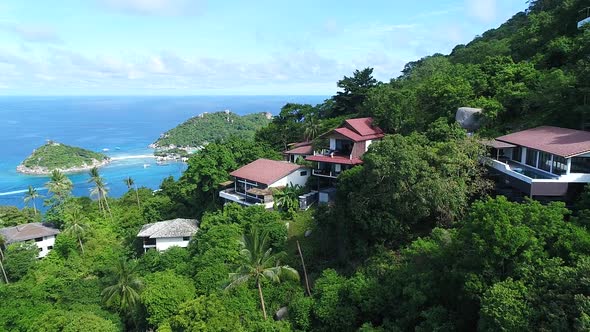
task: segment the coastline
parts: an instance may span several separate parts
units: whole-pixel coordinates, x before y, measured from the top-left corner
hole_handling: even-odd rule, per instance
[[[27,175],[51,175],[53,170],[58,170],[64,174],[79,173],[87,171],[95,167],[99,168],[108,165],[112,160],[112,158],[108,158],[101,161],[94,159],[92,165],[84,165],[75,167],[65,168],[66,169],[59,168],[49,169],[45,167],[35,166],[37,167],[31,168],[27,167],[21,164],[16,167],[16,172]]]

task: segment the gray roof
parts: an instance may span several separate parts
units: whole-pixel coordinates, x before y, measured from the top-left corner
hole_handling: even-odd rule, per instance
[[[141,229],[137,236],[144,238],[166,238],[181,237],[192,236],[198,231],[198,220],[194,219],[184,219],[178,218],[172,220],[162,221],[144,225]]]
[[[61,233],[59,230],[51,227],[47,224],[35,223],[29,223],[0,229],[0,233],[4,238],[7,244],[32,240],[36,238],[54,235]]]

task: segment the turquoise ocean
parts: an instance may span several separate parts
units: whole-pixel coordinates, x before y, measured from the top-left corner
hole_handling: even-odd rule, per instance
[[[104,153],[115,159],[112,163],[100,170],[106,180],[112,197],[119,197],[128,190],[123,180],[130,175],[139,186],[157,189],[164,178],[171,176],[178,178],[186,168],[186,163],[175,162],[164,165],[157,165],[148,146],[158,138],[160,134],[192,117],[201,113],[228,110],[241,115],[259,112],[278,113],[283,105],[288,102],[318,104],[327,97],[317,96],[200,96],[178,97],[0,97],[0,205],[14,205],[22,208],[24,193],[30,184],[43,195],[47,195],[44,185],[49,179],[44,176],[23,175],[16,172],[16,166],[37,147],[44,144],[48,139]],[[88,196],[90,187],[86,173],[68,175],[74,184],[73,195],[78,196]]]

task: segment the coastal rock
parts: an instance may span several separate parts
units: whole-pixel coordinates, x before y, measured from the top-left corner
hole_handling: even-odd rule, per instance
[[[286,307],[282,307],[275,313],[274,318],[274,320],[278,321],[282,320],[287,317],[288,312],[288,308]]]
[[[79,173],[88,171],[95,167],[99,168],[105,166],[111,162],[110,158],[100,161],[94,159],[92,165],[85,164],[81,166],[68,168],[53,168],[51,169],[44,167],[37,166],[33,167],[27,167],[22,164],[18,165],[16,169],[19,173],[30,175],[50,175],[54,170],[58,170],[63,173]]]
[[[461,127],[465,129],[470,132],[473,132],[480,128],[481,122],[480,116],[482,112],[482,109],[478,108],[462,107],[457,110],[456,114],[455,119]]]

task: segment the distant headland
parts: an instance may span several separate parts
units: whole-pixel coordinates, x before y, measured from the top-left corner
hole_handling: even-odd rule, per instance
[[[48,141],[46,144],[34,150],[32,154],[23,161],[16,169],[19,173],[34,175],[48,175],[54,170],[59,170],[64,173],[73,173],[87,171],[94,167],[101,167],[106,165],[112,160],[104,154],[52,141]]]
[[[210,142],[226,138],[231,136],[235,136],[247,139],[254,138],[255,131],[269,124],[272,118],[272,114],[264,112],[260,113],[255,113],[242,116],[238,115],[227,110],[224,111],[211,113],[203,113],[190,119],[170,130],[162,134],[159,139],[148,147],[155,149],[154,154],[160,160],[185,160],[191,154],[197,151]]]

